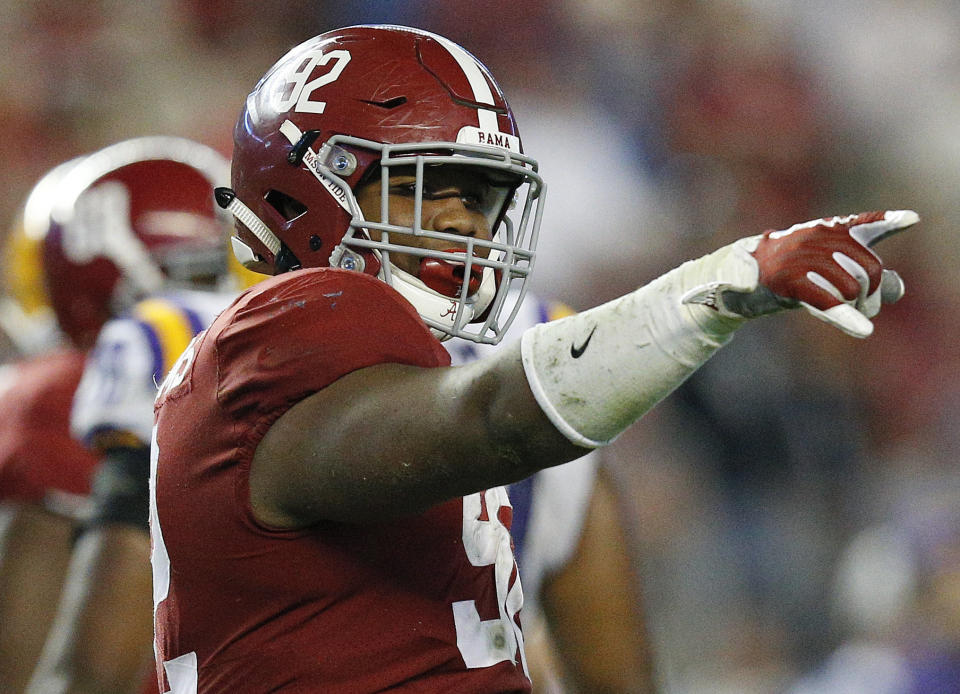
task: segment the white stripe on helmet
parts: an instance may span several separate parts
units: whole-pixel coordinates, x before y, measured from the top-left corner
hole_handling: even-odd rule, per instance
[[[470,54],[457,44],[441,36],[435,36],[439,41],[452,55],[463,71],[469,83],[474,95],[474,100],[479,103],[494,105],[495,101],[489,85],[482,71],[476,61]],[[496,112],[488,109],[478,109],[479,125],[481,129],[494,132],[500,132]]]

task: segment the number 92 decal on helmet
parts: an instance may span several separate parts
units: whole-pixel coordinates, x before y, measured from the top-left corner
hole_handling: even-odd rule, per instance
[[[393,26],[356,26],[324,33],[293,48],[266,73],[246,99],[235,129],[231,188],[217,189],[217,202],[237,218],[233,252],[245,267],[268,275],[306,267],[333,267],[379,276],[411,302],[439,340],[458,335],[477,342],[496,343],[513,320],[532,270],[545,189],[536,161],[524,154],[513,113],[487,68],[460,46],[440,36],[415,29]],[[457,198],[472,216],[469,229],[430,212],[430,205]]]

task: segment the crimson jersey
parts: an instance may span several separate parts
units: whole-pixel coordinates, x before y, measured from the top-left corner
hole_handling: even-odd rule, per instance
[[[512,510],[503,487],[440,504],[417,516],[359,526],[328,522],[301,531],[276,531],[259,525],[249,507],[248,473],[255,448],[273,422],[292,405],[354,370],[384,362],[439,368],[449,364],[449,355],[428,331],[411,305],[384,283],[366,275],[331,269],[308,269],[268,279],[243,295],[191,344],[165,380],[158,395],[151,479],[151,525],[158,668],[164,690],[180,694],[199,692],[283,692],[343,694],[374,692],[528,692],[519,615],[522,597],[509,535]]]
[[[72,513],[77,511],[78,498],[88,495],[92,470],[98,461],[94,454],[70,437],[69,428],[71,404],[85,364],[85,353],[72,349],[60,349],[32,359],[3,366],[0,372],[0,500],[12,500],[46,504],[52,509]]]

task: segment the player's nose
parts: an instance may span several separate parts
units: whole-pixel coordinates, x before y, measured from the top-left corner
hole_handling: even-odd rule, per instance
[[[469,208],[460,197],[451,197],[441,200],[439,208],[433,218],[433,228],[437,231],[489,241],[492,237],[489,224],[485,216],[479,211]]]

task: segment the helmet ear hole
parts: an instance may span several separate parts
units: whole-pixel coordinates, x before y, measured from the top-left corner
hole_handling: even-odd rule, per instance
[[[278,212],[285,221],[289,222],[303,215],[308,209],[302,202],[282,192],[272,188],[264,197],[265,201]]]

